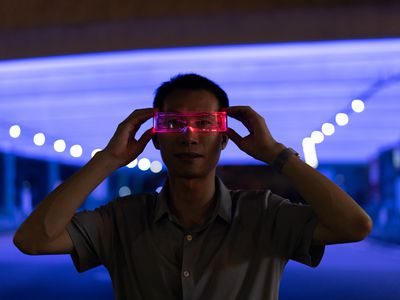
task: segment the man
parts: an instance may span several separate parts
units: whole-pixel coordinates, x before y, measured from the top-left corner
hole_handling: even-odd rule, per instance
[[[121,123],[105,149],[97,153],[86,165],[47,196],[16,232],[13,243],[26,254],[43,254],[70,253],[78,272],[82,272],[103,263],[108,270],[112,279],[116,299],[278,299],[281,274],[289,258],[315,268],[320,262],[327,244],[353,242],[363,240],[372,229],[371,219],[353,199],[336,185],[297,157],[293,152],[273,138],[263,118],[248,106],[230,107],[226,93],[213,82],[194,73],[176,76],[158,88],[152,108],[136,110]],[[144,149],[150,138],[161,154],[168,171],[168,177],[160,193],[145,193],[119,198],[93,211],[76,212],[92,190],[114,171],[135,159]],[[285,176],[309,205],[294,204],[266,190],[228,190],[215,173],[221,151],[226,147],[230,138],[240,149],[256,159],[274,166]],[[222,112],[244,123],[250,134],[243,138],[230,128],[223,132],[196,131],[197,126],[185,117],[187,113]],[[138,141],[133,137],[143,123],[157,112],[173,112],[187,120],[182,131],[175,133],[163,133],[148,128]]]

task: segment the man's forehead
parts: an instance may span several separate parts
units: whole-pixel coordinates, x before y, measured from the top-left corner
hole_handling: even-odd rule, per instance
[[[219,104],[217,98],[211,93],[205,90],[176,90],[170,94],[164,99],[163,108],[164,111],[175,112],[200,111],[218,111]]]

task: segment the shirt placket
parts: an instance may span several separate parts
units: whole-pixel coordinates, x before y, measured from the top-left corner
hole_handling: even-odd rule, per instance
[[[184,235],[183,250],[182,264],[181,275],[182,287],[183,299],[188,299],[192,293],[194,288],[193,274],[194,270],[194,260],[195,238],[193,233],[187,233]]]

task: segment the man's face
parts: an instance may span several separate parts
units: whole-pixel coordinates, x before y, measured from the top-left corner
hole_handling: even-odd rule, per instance
[[[221,150],[225,148],[228,138],[225,133],[215,132],[194,132],[188,128],[183,133],[158,133],[153,139],[154,146],[160,150],[162,158],[168,169],[169,174],[178,177],[191,178],[204,177],[212,171],[214,171],[219,160]],[[218,111],[218,100],[213,94],[205,90],[176,90],[169,94],[164,101],[163,108],[159,111],[172,112],[214,112]],[[179,154],[186,152],[194,152],[200,154],[201,157],[189,158]]]

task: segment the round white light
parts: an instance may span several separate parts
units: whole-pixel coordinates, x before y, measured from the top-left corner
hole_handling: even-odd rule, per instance
[[[307,137],[303,139],[302,144],[303,149],[304,157],[306,163],[314,168],[317,168],[318,166],[318,160],[316,151],[315,147],[315,143],[313,141],[310,137]]]
[[[21,132],[20,126],[16,125],[14,125],[10,127],[9,132],[10,136],[13,138],[18,138],[20,136]]]
[[[313,142],[317,144],[321,143],[324,139],[324,136],[322,132],[318,131],[313,131],[311,135],[311,138]]]
[[[45,135],[42,133],[37,133],[36,135],[35,133],[33,140],[35,145],[40,146],[44,145],[45,141]]]
[[[359,99],[356,99],[352,101],[351,105],[354,112],[358,113],[362,112],[365,108],[365,105],[363,101]]]
[[[59,139],[54,142],[53,147],[56,152],[63,152],[66,148],[66,144],[64,140],[60,139]]]
[[[162,166],[161,162],[160,162],[156,160],[156,161],[151,162],[150,169],[153,173],[158,173],[162,170]]]
[[[73,157],[80,157],[82,154],[83,150],[81,146],[77,144],[78,145],[75,145],[71,146],[70,151],[70,155]]]
[[[119,196],[122,197],[126,196],[131,195],[131,191],[129,187],[125,186],[122,186],[119,190]]]
[[[102,150],[103,149],[98,148],[94,149],[91,153],[91,157],[95,157],[93,156],[98,152]]]
[[[329,123],[325,123],[323,124],[321,129],[323,134],[327,136],[329,136],[333,134],[334,134],[335,130],[335,128],[333,124]]]
[[[139,169],[143,171],[145,171],[149,169],[151,164],[150,165],[150,160],[146,158],[143,158],[139,160],[138,165]]]
[[[344,113],[337,113],[335,119],[336,123],[340,126],[344,126],[344,125],[348,124],[349,120],[348,115]]]
[[[127,165],[128,168],[134,168],[137,164],[138,160],[137,162],[137,159],[134,160],[128,164]]]

